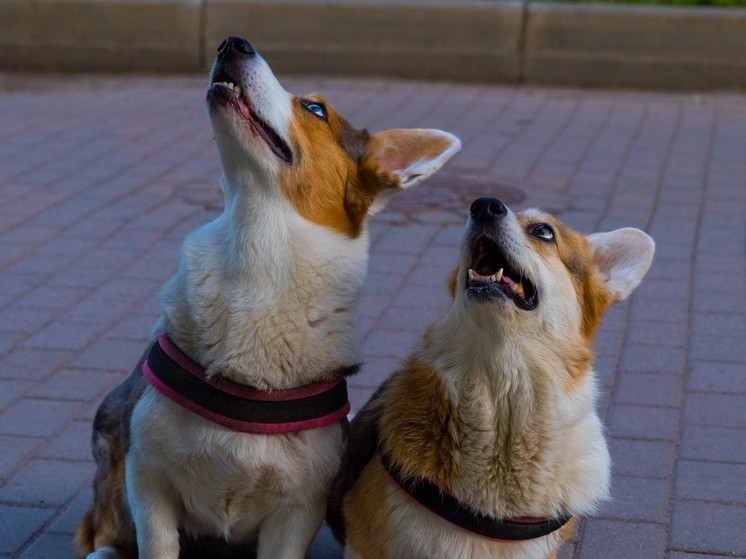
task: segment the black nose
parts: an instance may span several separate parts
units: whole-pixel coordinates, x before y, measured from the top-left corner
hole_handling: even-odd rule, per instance
[[[221,43],[217,50],[218,56],[225,57],[236,54],[249,55],[255,54],[255,51],[248,41],[240,37],[232,36],[229,37]]]
[[[495,198],[489,197],[482,197],[473,202],[470,209],[470,213],[473,219],[481,221],[488,221],[500,218],[507,214],[507,208],[502,202]]]

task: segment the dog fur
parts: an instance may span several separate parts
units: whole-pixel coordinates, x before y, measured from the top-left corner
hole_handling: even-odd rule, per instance
[[[508,210],[505,216],[488,222],[470,217],[462,247],[459,265],[450,283],[454,301],[444,318],[429,327],[418,350],[382,386],[352,421],[350,444],[330,497],[328,520],[337,538],[346,543],[345,559],[533,559],[554,557],[559,545],[571,535],[574,520],[549,536],[521,542],[504,542],[481,537],[450,524],[411,499],[396,487],[381,463],[379,449],[383,449],[404,475],[427,479],[474,510],[497,518],[579,516],[593,512],[609,491],[610,463],[602,425],[594,409],[598,388],[592,366],[594,333],[607,306],[626,298],[639,283],[653,260],[654,243],[644,232],[630,228],[587,236],[573,232],[549,215],[532,209],[515,215]],[[489,237],[525,281],[531,280],[538,303],[534,310],[521,310],[510,297],[511,283],[488,286],[489,296],[479,296],[469,268],[487,277],[498,270],[479,271],[481,238]]]
[[[316,95],[301,98],[285,91],[262,58],[243,39],[231,38],[222,44],[212,69],[207,99],[223,170],[224,213],[185,238],[178,269],[159,294],[164,315],[159,326],[189,357],[205,366],[208,373],[263,390],[282,390],[333,378],[342,367],[357,364],[356,307],[366,272],[368,253],[366,221],[393,192],[413,186],[429,176],[461,148],[457,138],[439,130],[389,130],[373,134],[355,129]],[[187,543],[197,541],[196,557],[218,557],[220,540],[254,547],[260,559],[301,559],[323,519],[327,495],[344,450],[346,422],[284,435],[259,435],[236,432],[207,421],[166,399],[143,380],[139,364],[131,376],[105,398],[94,421],[93,448],[97,464],[93,504],[82,520],[76,536],[78,553],[91,559],[117,558],[176,559]]]

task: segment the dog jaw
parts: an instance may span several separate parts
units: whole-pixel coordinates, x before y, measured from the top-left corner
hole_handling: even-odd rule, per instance
[[[241,173],[248,168],[261,175],[273,175],[280,164],[292,159],[293,155],[288,144],[288,126],[292,116],[291,95],[282,87],[263,58],[257,54],[253,56],[227,60],[216,59],[211,69],[207,94],[208,110],[218,143],[224,169],[228,175],[232,175],[231,169]]]

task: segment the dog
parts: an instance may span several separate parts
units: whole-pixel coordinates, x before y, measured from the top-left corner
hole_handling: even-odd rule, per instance
[[[450,281],[453,304],[441,320],[428,327],[420,345],[395,374],[387,379],[352,421],[350,443],[329,499],[328,521],[337,539],[345,544],[345,559],[524,559],[553,558],[562,542],[571,535],[575,518],[592,512],[609,493],[610,461],[602,425],[594,407],[598,391],[592,367],[594,334],[606,307],[629,296],[651,265],[655,244],[649,236],[638,229],[628,228],[585,236],[570,230],[553,217],[533,209],[516,214],[495,198],[479,198],[472,205],[460,253],[460,262]]]
[[[348,404],[344,376],[354,371],[359,357],[354,322],[368,260],[367,218],[382,208],[390,195],[425,180],[461,148],[458,138],[443,131],[426,129],[395,129],[372,133],[354,128],[318,95],[296,96],[284,90],[264,60],[243,37],[230,37],[221,44],[210,74],[207,104],[223,170],[224,213],[185,237],[178,269],[158,295],[163,311],[157,338],[130,377],[106,397],[94,418],[93,450],[97,465],[92,506],[81,521],[75,537],[78,554],[93,559],[111,558],[174,559],[189,552],[188,543],[211,538],[249,546],[260,559],[301,559],[323,520],[327,496],[344,451]],[[201,557],[219,557],[218,548],[208,547]]]

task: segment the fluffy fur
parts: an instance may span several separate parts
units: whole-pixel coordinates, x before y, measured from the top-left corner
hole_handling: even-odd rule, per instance
[[[207,373],[266,390],[286,389],[328,379],[341,368],[358,362],[354,330],[356,307],[367,266],[368,240],[365,223],[380,197],[415,184],[434,172],[461,147],[456,138],[438,130],[394,130],[372,134],[354,129],[319,97],[297,97],[285,91],[260,56],[242,39],[232,38],[222,45],[211,73],[208,106],[224,172],[221,182],[226,205],[221,217],[190,234],[184,242],[179,268],[159,294],[164,314],[160,326],[184,352],[207,368]],[[93,445],[98,468],[94,484],[94,501],[75,536],[79,554],[90,559],[116,558],[175,559],[179,556],[220,557],[220,541],[247,544],[262,559],[301,559],[322,521],[327,494],[343,453],[345,424],[274,436],[240,433],[215,425],[167,400],[144,382],[138,365],[130,378],[106,397],[95,419]]]
[[[645,233],[633,228],[586,236],[571,231],[551,216],[532,210],[515,215],[508,210],[504,216],[490,220],[471,218],[467,226],[460,262],[451,282],[453,303],[445,317],[428,328],[419,349],[383,385],[353,421],[349,447],[330,499],[328,519],[337,537],[346,543],[345,559],[487,559],[533,559],[553,557],[560,544],[572,534],[572,523],[547,536],[523,542],[503,542],[480,537],[449,524],[412,500],[393,484],[380,462],[379,448],[383,449],[406,476],[430,480],[473,509],[495,517],[552,517],[565,513],[576,517],[590,513],[607,495],[611,470],[601,422],[594,409],[597,389],[592,366],[592,337],[604,311],[611,304],[627,297],[638,284],[651,263],[655,244]],[[525,282],[530,281],[538,303],[532,311],[519,308],[509,294],[510,287],[470,283],[470,268],[488,276],[498,271],[480,254],[498,250]],[[484,248],[484,236],[495,242]]]

